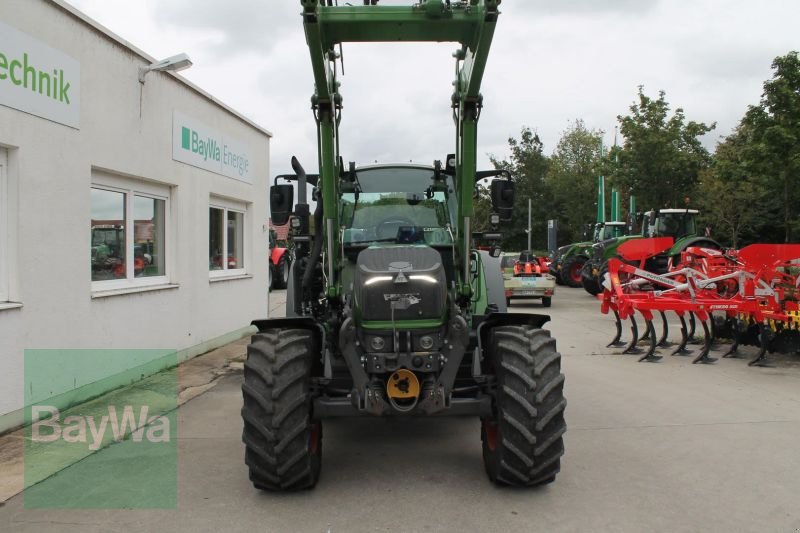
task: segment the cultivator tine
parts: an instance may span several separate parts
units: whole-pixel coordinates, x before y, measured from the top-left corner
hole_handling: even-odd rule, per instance
[[[649,347],[647,351],[638,361],[641,362],[657,362],[662,359],[663,356],[655,355],[656,345],[656,335],[654,326],[651,320],[646,320],[647,327],[646,332],[649,338]]]
[[[615,336],[612,340],[606,347],[620,347],[625,345],[625,343],[621,342],[622,330],[622,325],[621,320],[617,311],[613,309],[613,313],[615,317],[616,332]]]
[[[682,313],[678,314],[681,324],[681,334],[682,338],[677,348],[673,351],[671,355],[687,355],[692,352],[686,349],[686,345],[688,344],[689,338],[686,321]]]
[[[694,313],[690,311],[689,314],[689,324],[688,339],[688,343],[695,344],[699,342],[695,337],[696,329],[696,319]]]
[[[714,322],[713,314],[709,313],[708,324],[709,324],[707,330],[709,332],[710,340],[710,349],[713,349],[717,343],[717,335]]]
[[[635,354],[642,353],[640,349],[635,346],[639,337],[638,332],[638,326],[634,315],[632,313],[630,317],[631,325],[631,331],[632,337],[630,342],[622,353],[625,354]]]
[[[662,334],[657,343],[657,347],[669,347],[674,344],[668,341],[669,328],[667,319],[666,315],[663,311],[659,311],[662,321]]]
[[[649,340],[650,336],[650,328],[652,327],[652,323],[650,320],[646,320],[646,328],[641,336],[638,340],[639,343]]]
[[[704,331],[705,341],[702,349],[700,353],[692,362],[693,364],[700,363],[712,363],[718,360],[714,358],[707,356],[710,350],[713,342],[713,338],[706,320],[700,320]]]
[[[733,329],[733,340],[730,349],[721,357],[726,358],[734,358],[738,357],[738,349],[740,342],[740,321],[736,320],[728,319],[733,321],[735,324],[732,329]]]
[[[774,367],[774,365],[769,362],[766,356],[770,339],[768,326],[760,325],[760,331],[759,342],[760,346],[756,358],[749,362],[747,366],[770,367]]]

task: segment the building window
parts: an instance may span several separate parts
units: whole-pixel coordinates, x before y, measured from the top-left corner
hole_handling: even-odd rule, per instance
[[[8,157],[6,149],[0,147],[0,302],[7,302],[9,299],[9,265],[10,258],[9,245],[9,235],[10,221],[8,195],[9,188],[8,183]]]
[[[209,270],[212,277],[242,274],[246,273],[244,248],[245,236],[245,207],[228,205],[223,204],[213,200],[209,210]]]
[[[145,285],[168,283],[167,255],[168,215],[169,189],[155,187],[126,180],[109,178],[93,185],[91,189],[91,277],[95,291]]]

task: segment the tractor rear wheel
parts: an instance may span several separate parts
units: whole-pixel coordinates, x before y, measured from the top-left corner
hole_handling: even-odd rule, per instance
[[[290,268],[290,263],[288,257],[288,252],[282,255],[275,267],[274,286],[277,289],[286,289],[288,285]]]
[[[254,335],[247,351],[242,388],[244,403],[241,413],[244,423],[243,440],[246,446],[245,457],[251,482],[258,489],[276,491],[288,491],[312,488],[317,482],[321,470],[322,432],[321,422],[312,418],[312,404],[309,388],[314,354],[319,352],[311,331],[299,329],[274,329]]]
[[[497,391],[494,404],[495,414],[493,418],[483,420],[482,429],[483,459],[488,476],[494,483],[518,486],[535,486],[553,482],[560,469],[560,459],[564,452],[563,435],[566,430],[564,415],[566,401],[563,395],[564,376],[560,371],[560,355],[556,350],[556,343],[548,331],[527,326],[501,326],[491,330],[489,342],[489,356],[497,375]]]
[[[581,287],[581,271],[588,258],[584,256],[572,256],[565,260],[562,265],[561,273],[562,281],[568,286],[576,288]]]
[[[542,300],[543,307],[551,307],[552,302],[552,298],[550,297],[543,297]]]

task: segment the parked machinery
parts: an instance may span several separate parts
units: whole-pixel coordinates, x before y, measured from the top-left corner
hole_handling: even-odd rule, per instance
[[[693,363],[711,363],[717,360],[709,355],[717,338],[728,337],[733,342],[723,357],[736,356],[739,345],[752,345],[760,347],[757,355],[749,364],[753,366],[767,366],[767,352],[800,350],[800,305],[798,301],[800,279],[795,261],[800,257],[800,245],[754,244],[737,251],[724,251],[692,246],[682,252],[680,261],[663,274],[655,274],[643,268],[648,260],[672,249],[674,243],[670,237],[625,242],[618,249],[623,260],[612,258],[609,262],[601,302],[601,312],[615,315],[616,334],[609,346],[622,346],[622,320],[630,319],[631,338],[623,353],[638,353],[637,341],[648,340],[648,347],[639,361],[659,361],[656,348],[669,346],[667,312],[674,312],[681,322],[681,341],[671,355],[686,355],[698,321],[703,331],[703,345]],[[646,321],[645,333],[640,339],[636,317],[637,313]],[[661,318],[661,334],[657,335],[653,320],[657,312]]]
[[[314,487],[320,475],[322,447],[322,420],[329,417],[463,415],[480,417],[485,468],[492,482],[529,487],[554,481],[564,449],[564,380],[554,339],[543,327],[549,316],[507,312],[497,248],[492,253],[473,250],[473,196],[477,180],[491,178],[492,226],[511,217],[515,186],[506,170],[477,171],[477,123],[483,107],[480,85],[498,17],[500,0],[422,1],[410,6],[336,6],[316,0],[301,0],[302,16],[315,82],[312,106],[318,129],[319,177],[310,180],[297,160],[292,159],[298,199],[295,204],[293,183],[275,183],[270,193],[273,222],[283,224],[292,216],[295,257],[287,292],[286,318],[253,321],[258,330],[248,348],[243,384],[245,460],[254,486],[264,490],[293,490]],[[341,42],[457,41],[456,78],[450,103],[457,132],[455,153],[432,165],[345,165],[339,154],[339,131],[343,104],[338,77]],[[310,184],[316,204],[312,225],[307,193]],[[393,95],[385,95],[388,121],[395,110]],[[481,238],[498,241],[501,234],[491,232]]]

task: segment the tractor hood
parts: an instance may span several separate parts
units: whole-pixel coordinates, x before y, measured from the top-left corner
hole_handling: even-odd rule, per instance
[[[426,321],[439,323],[444,320],[446,308],[446,281],[445,272],[439,252],[428,246],[409,245],[411,246],[379,246],[367,248],[358,254],[354,286],[354,297],[357,320],[362,324],[395,322],[397,327],[402,327],[401,321]]]

